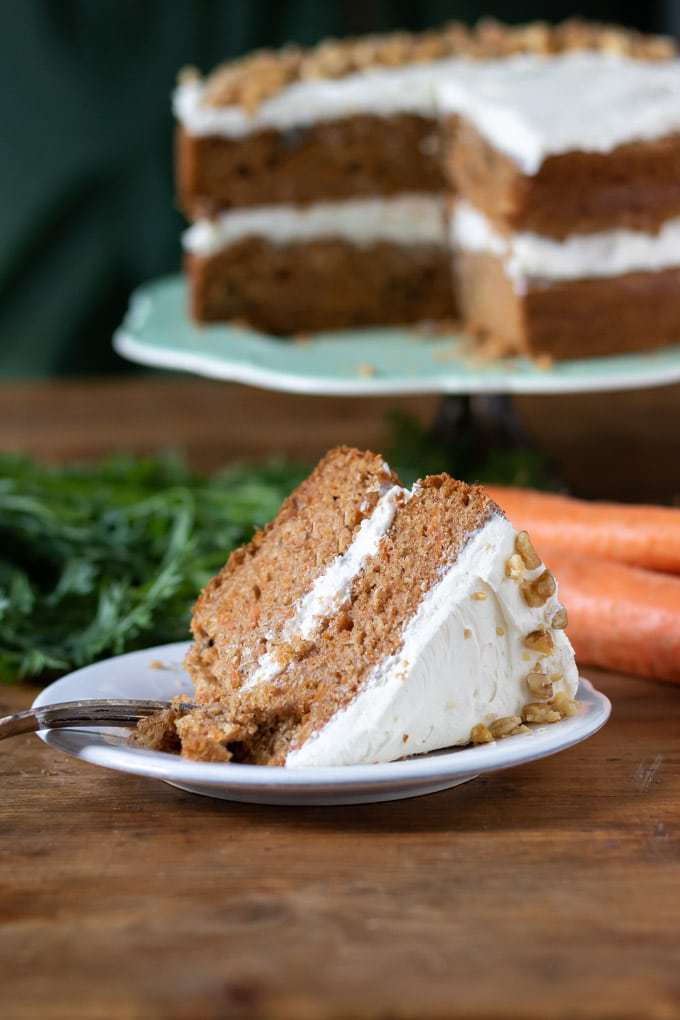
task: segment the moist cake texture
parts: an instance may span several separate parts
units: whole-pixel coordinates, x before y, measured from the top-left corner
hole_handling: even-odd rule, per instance
[[[175,709],[138,725],[138,742],[165,750],[173,745],[189,758],[295,767],[389,761],[411,754],[523,732],[525,721],[552,722],[571,712],[577,677],[573,653],[563,630],[567,616],[557,600],[555,580],[536,555],[526,535],[517,533],[483,490],[443,475],[429,477],[406,490],[379,456],[341,448],[328,454],[307,481],[285,502],[277,518],[247,546],[235,553],[199,598],[192,621],[194,641],[186,663],[196,687],[193,710]]]
[[[280,335],[354,326],[452,320],[460,311],[470,327],[489,334],[494,311],[476,323],[470,301],[462,295],[459,267],[460,244],[449,240],[442,212],[438,228],[423,240],[420,223],[430,224],[444,197],[460,195],[502,232],[523,231],[563,240],[579,232],[607,231],[613,226],[652,234],[680,212],[680,136],[673,92],[678,71],[671,41],[575,20],[553,27],[538,23],[512,29],[487,19],[471,30],[456,23],[418,36],[405,33],[325,42],[314,48],[259,52],[220,67],[204,80],[194,72],[185,72],[176,91],[178,199],[193,224],[184,239],[192,315],[197,321],[244,320],[259,329]],[[512,352],[556,355],[563,342],[543,345],[541,329],[529,329],[516,340],[507,330],[503,340]],[[630,342],[624,329],[619,346],[612,328],[597,346],[597,353],[654,345],[644,336]],[[523,121],[545,94],[549,138]],[[410,201],[430,212],[414,216],[405,211]],[[531,318],[526,301],[514,317]],[[583,105],[598,116],[579,117]],[[385,223],[401,225],[385,236]],[[364,202],[366,217],[352,215]],[[642,305],[629,316],[632,329]],[[656,88],[657,103],[646,101]],[[449,284],[452,268],[459,284]],[[510,103],[498,102],[510,90]],[[476,293],[492,289],[489,280]]]

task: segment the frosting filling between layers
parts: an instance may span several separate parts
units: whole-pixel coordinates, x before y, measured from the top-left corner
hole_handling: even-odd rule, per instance
[[[223,213],[213,220],[198,220],[182,235],[185,251],[202,256],[209,256],[246,237],[260,237],[273,244],[282,245],[330,237],[344,239],[358,246],[365,246],[378,242],[402,244],[444,245],[446,241],[446,226],[442,196],[427,194],[416,194],[385,198],[376,198],[316,203],[303,207],[291,205],[274,205]]]
[[[298,603],[294,616],[284,627],[281,635],[272,635],[270,640],[279,644],[289,644],[296,641],[308,641],[317,634],[324,622],[337,612],[350,595],[353,581],[370,558],[376,554],[381,540],[390,528],[398,506],[410,498],[411,492],[397,485],[390,485],[384,491],[370,516],[362,522],[353,541],[344,553],[336,558],[316,580],[310,590]],[[277,654],[275,649],[261,656],[256,669],[241,689],[248,689],[258,684],[272,679],[284,669],[286,664]]]
[[[574,234],[561,241],[529,232],[516,232],[506,236],[498,232],[484,215],[467,202],[457,201],[450,222],[450,241],[453,248],[468,252],[494,255],[502,260],[506,272],[518,294],[525,294],[531,281],[557,281],[619,276],[631,272],[653,272],[680,266],[680,218],[669,219],[656,234],[622,229],[585,234]]]
[[[523,642],[528,633],[548,626],[560,606],[555,593],[541,608],[531,608],[525,603],[516,580],[506,576],[505,565],[514,550],[515,532],[510,522],[497,514],[471,538],[454,563],[445,569],[439,582],[425,596],[417,612],[405,628],[401,648],[374,669],[357,697],[300,747],[288,753],[286,767],[318,766],[390,761],[404,756],[468,743],[473,726],[520,712],[526,703],[534,700],[525,685],[526,675],[537,668],[556,676],[555,689],[575,695],[578,679],[572,648],[563,630],[551,631],[555,647],[548,657],[527,650]],[[527,575],[531,579],[542,571],[541,567]]]

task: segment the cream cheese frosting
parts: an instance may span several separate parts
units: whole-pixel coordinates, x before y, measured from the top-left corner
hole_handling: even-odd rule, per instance
[[[329,237],[346,240],[358,246],[366,246],[379,242],[415,245],[445,245],[447,235],[443,197],[431,194],[406,194],[393,197],[345,200],[315,203],[304,207],[284,204],[231,211],[222,214],[213,220],[202,219],[195,222],[183,235],[183,244],[186,251],[205,256],[211,255],[246,237],[260,237],[277,246]]]
[[[425,64],[415,64],[389,69],[371,69],[341,78],[297,82],[263,103],[253,115],[236,106],[211,106],[203,102],[205,84],[200,81],[184,82],[176,88],[173,98],[173,107],[176,117],[190,134],[238,138],[255,131],[270,129],[281,131],[361,114],[384,116],[407,113],[434,118],[436,110],[435,87],[453,76],[462,77],[475,73],[482,63],[463,58],[450,58]]]
[[[286,767],[320,766],[393,761],[400,757],[468,743],[473,726],[511,715],[520,715],[526,702],[533,700],[525,685],[526,675],[538,666],[545,674],[559,676],[554,689],[574,696],[579,681],[573,651],[563,630],[552,631],[554,649],[547,657],[527,650],[523,642],[528,632],[548,627],[559,607],[556,592],[541,608],[530,608],[524,601],[517,581],[506,575],[506,562],[513,553],[516,533],[509,522],[498,513],[469,540],[463,551],[423,600],[415,616],[406,627],[400,651],[375,667],[358,696],[298,749],[289,752]],[[527,575],[531,579],[542,572],[541,567]]]
[[[518,293],[525,293],[532,280],[554,281],[616,276],[631,272],[655,271],[680,266],[680,218],[668,219],[656,234],[622,229],[583,234],[573,234],[561,241],[529,232],[517,232],[506,235],[499,233],[484,215],[467,202],[461,200],[456,203],[450,219],[450,241],[454,249],[494,255],[503,261],[506,272]]]
[[[464,116],[490,144],[513,159],[525,174],[534,175],[547,157],[573,151],[606,153],[625,143],[646,141],[666,136],[680,130],[680,60],[659,63],[645,62],[601,52],[572,52],[548,58],[522,56],[503,63],[487,64],[477,76],[453,74],[436,88],[440,112]]]

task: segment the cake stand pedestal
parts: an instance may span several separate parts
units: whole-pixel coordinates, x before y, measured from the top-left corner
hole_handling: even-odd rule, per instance
[[[511,396],[505,393],[459,395],[447,394],[442,397],[431,430],[433,437],[448,445],[459,440],[461,435],[467,436],[471,451],[478,459],[492,449],[508,450],[531,447],[532,440],[522,425],[515,411]]]
[[[474,359],[468,338],[461,334],[431,336],[413,328],[368,328],[313,335],[300,340],[283,340],[230,324],[199,326],[188,319],[185,281],[179,273],[147,283],[132,295],[129,310],[112,343],[122,357],[142,364],[298,394],[370,396],[439,393],[444,396],[431,431],[434,438],[449,444],[464,444],[476,454],[491,450],[506,450],[531,445],[513,411],[511,396],[521,394],[560,394],[646,388],[680,382],[680,345],[653,352],[562,362],[545,369],[519,357],[484,363]]]

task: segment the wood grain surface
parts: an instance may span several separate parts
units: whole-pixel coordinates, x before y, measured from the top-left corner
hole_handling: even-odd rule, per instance
[[[96,457],[111,451],[152,452],[168,447],[184,451],[196,468],[215,469],[236,458],[262,458],[278,452],[312,461],[338,442],[381,450],[389,433],[385,417],[396,408],[428,423],[433,421],[440,398],[433,396],[386,398],[303,397],[224,383],[156,373],[148,376],[77,381],[16,382],[0,384],[0,449],[21,449],[47,460]],[[514,403],[529,434],[555,461],[567,483],[576,494],[603,498],[670,501],[680,496],[680,385],[649,390],[603,394],[518,398]]]
[[[588,670],[614,703],[613,720],[589,742],[556,757],[491,776],[439,795],[376,806],[295,809],[248,806],[200,798],[156,782],[94,768],[60,755],[31,736],[0,743],[0,1017],[4,1020],[215,1020],[222,1017],[309,1020],[337,1018],[443,1018],[561,1020],[680,1019],[680,689]],[[430,421],[437,403],[432,397],[390,401],[303,399],[194,380],[151,377],[120,381],[0,385],[0,445],[51,459],[94,456],[114,450],[153,451],[164,445],[183,448],[198,467],[214,467],[236,457],[262,456],[276,449],[307,458],[340,441],[379,447],[387,408],[397,404]],[[678,388],[646,394],[520,402],[528,425],[551,444],[582,487],[596,494],[649,498],[680,492]],[[35,692],[28,687],[0,687],[0,715],[27,706]]]
[[[295,809],[231,804],[187,794],[164,784],[99,769],[67,758],[30,736],[0,744],[0,868],[2,1011],[3,1018],[173,1018],[263,1017],[282,1018],[565,1018],[669,1020],[680,1015],[680,697],[677,688],[591,672],[592,678],[615,702],[611,723],[590,741],[561,755],[479,780],[442,794],[384,805]],[[0,689],[1,713],[29,704],[31,689]]]

